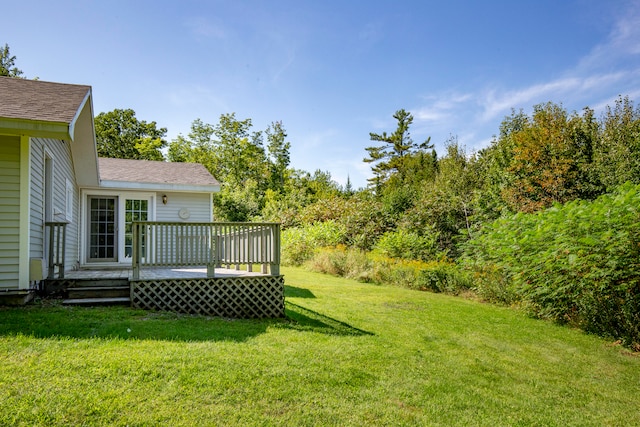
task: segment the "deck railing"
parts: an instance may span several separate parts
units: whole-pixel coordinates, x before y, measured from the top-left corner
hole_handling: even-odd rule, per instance
[[[261,265],[262,273],[267,274],[267,266],[271,275],[279,275],[280,255],[280,223],[249,223],[227,222],[201,223],[153,222],[134,222],[132,226],[133,236],[132,265],[134,279],[140,279],[140,267],[162,267],[207,266],[207,277],[215,277],[215,267],[234,268],[238,270],[244,265],[251,272],[254,265]]]
[[[66,236],[66,228],[67,222],[45,222],[45,234],[48,230],[48,268],[47,279],[53,279],[55,276],[55,268],[58,267],[58,278],[64,278],[65,260]]]

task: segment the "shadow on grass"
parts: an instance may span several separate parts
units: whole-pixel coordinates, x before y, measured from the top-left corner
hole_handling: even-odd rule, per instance
[[[306,331],[310,331],[332,335],[347,335],[351,336],[368,335],[373,335],[373,333],[356,328],[348,324],[290,302],[285,302],[286,317],[290,320],[285,327],[298,330]]]
[[[284,288],[285,297],[308,298],[316,298],[314,294],[309,290],[304,288],[301,288],[285,285]]]
[[[123,307],[67,307],[54,302],[46,301],[22,307],[0,308],[0,336],[10,336],[23,335],[39,338],[80,339],[121,339],[195,342],[202,341],[227,341],[242,342],[266,332],[268,328],[289,329],[304,332],[308,331],[339,336],[369,335],[369,333],[352,327],[347,324],[291,303],[286,303],[286,317],[281,319],[232,319],[165,312],[148,311]]]

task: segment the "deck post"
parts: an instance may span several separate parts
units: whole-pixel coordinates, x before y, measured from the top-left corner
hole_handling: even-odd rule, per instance
[[[272,262],[270,265],[270,275],[280,275],[280,253],[281,249],[280,234],[280,223],[275,223],[272,228],[273,236],[273,245]]]
[[[139,250],[138,246],[140,225],[139,223],[134,222],[132,225],[133,230],[132,243],[133,248],[132,253],[132,278],[136,280],[140,278]]]

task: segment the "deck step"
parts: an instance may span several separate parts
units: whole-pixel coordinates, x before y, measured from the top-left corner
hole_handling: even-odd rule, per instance
[[[127,278],[121,278],[119,279],[74,279],[72,285],[68,288],[73,288],[104,287],[127,286],[129,282]]]
[[[99,287],[95,286],[71,287],[67,289],[67,295],[69,299],[96,298],[130,297],[130,286],[128,285],[114,286],[103,286]]]
[[[71,298],[63,300],[63,305],[90,306],[98,306],[121,305],[130,305],[130,297],[113,297],[111,298]]]

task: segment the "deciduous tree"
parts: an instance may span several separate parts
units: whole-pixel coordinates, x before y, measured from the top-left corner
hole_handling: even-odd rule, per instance
[[[586,172],[592,167],[594,138],[597,136],[591,133],[591,124],[592,116],[588,110],[583,118],[574,113],[570,117],[562,106],[549,103],[534,106],[533,116],[527,120],[523,127],[511,135],[513,146],[513,156],[507,170],[512,177],[510,185],[504,189],[503,196],[514,211],[533,212],[549,207],[554,203],[563,203],[580,198],[591,198],[598,194],[596,182],[591,182],[591,176]]]
[[[613,108],[608,106],[602,118],[602,135],[596,151],[596,161],[600,176],[608,192],[625,182],[640,183],[640,107],[634,108],[633,102],[627,97],[618,97]]]
[[[137,119],[133,109],[116,109],[110,112],[98,114],[95,118],[95,128],[98,156],[105,157],[127,159],[152,160],[163,160],[164,156],[161,151],[167,144],[164,138],[167,132],[167,128],[158,128],[155,120],[149,123]]]

